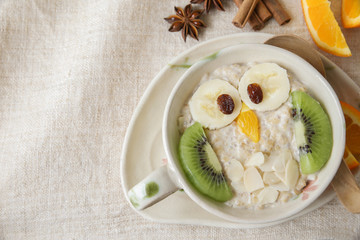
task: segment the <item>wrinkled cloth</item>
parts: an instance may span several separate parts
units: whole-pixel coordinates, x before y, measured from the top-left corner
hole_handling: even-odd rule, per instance
[[[132,210],[125,198],[121,185],[120,174],[120,157],[125,134],[133,112],[145,90],[155,75],[174,57],[199,43],[190,38],[184,44],[180,33],[168,33],[169,24],[162,19],[174,13],[173,6],[184,7],[189,1],[104,0],[100,1],[67,0],[59,1],[33,0],[0,0],[0,140],[1,144],[0,157],[0,239],[205,239],[329,239],[360,239],[360,216],[348,213],[337,199],[310,213],[280,225],[258,229],[232,229],[213,227],[157,223],[145,219]],[[225,12],[213,10],[203,18],[208,27],[200,31],[200,42],[229,34],[253,31],[248,24],[244,29],[235,28],[231,22],[237,9],[231,0],[223,0]],[[291,22],[280,27],[272,18],[261,32],[276,34],[296,34],[313,43],[303,18],[300,1],[281,1],[292,17]],[[339,66],[355,81],[360,85],[360,33],[358,29],[345,29],[344,33],[353,54],[351,58],[342,58],[323,53]],[[340,1],[336,1],[332,4],[336,17],[340,21]]]

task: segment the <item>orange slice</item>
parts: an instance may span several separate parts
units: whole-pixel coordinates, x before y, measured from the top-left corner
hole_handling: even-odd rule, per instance
[[[346,144],[351,152],[355,157],[359,157],[360,155],[360,111],[359,111],[350,105],[344,102],[341,102],[341,104],[344,114],[346,125]]]
[[[243,133],[249,137],[252,141],[256,143],[258,142],[260,138],[259,129],[259,124],[258,119],[256,115],[247,105],[243,103],[241,111],[239,115],[236,120],[237,125],[238,125]]]
[[[342,0],[342,10],[341,14],[343,26],[346,28],[351,28],[360,27],[360,0]]]
[[[351,53],[344,36],[330,8],[330,2],[327,0],[301,0],[304,17],[308,28],[311,35],[314,41],[318,47],[327,52],[339,56],[346,57],[351,56]]]
[[[353,155],[349,150],[347,146],[346,145],[344,154],[343,158],[345,162],[349,168],[351,170],[359,166],[359,163]]]

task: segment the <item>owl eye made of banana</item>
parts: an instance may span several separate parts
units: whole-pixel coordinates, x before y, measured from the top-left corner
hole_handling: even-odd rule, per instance
[[[189,102],[190,111],[194,120],[200,123],[205,127],[209,129],[217,129],[229,125],[239,115],[242,105],[242,101],[251,109],[259,111],[269,111],[277,108],[288,99],[290,90],[290,84],[286,70],[274,63],[263,63],[252,66],[248,71],[246,71],[240,80],[238,89],[226,81],[218,79],[214,79],[204,82],[195,92]]]

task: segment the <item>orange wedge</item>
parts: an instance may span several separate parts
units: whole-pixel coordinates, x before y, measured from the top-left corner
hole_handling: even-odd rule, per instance
[[[330,8],[330,2],[327,0],[301,0],[304,17],[308,28],[311,35],[314,41],[318,47],[327,52],[338,56],[347,57],[351,56],[351,52],[347,44],[344,36]]]
[[[344,114],[346,125],[346,144],[351,152],[356,158],[360,156],[360,111],[359,111],[350,105],[344,102],[341,102],[341,104]]]
[[[343,158],[345,162],[349,168],[351,170],[359,166],[359,162],[357,160],[349,150],[347,146],[346,145],[345,150]]]
[[[259,124],[258,119],[256,115],[247,105],[243,103],[241,111],[239,115],[236,120],[237,125],[238,125],[243,133],[249,137],[252,141],[256,143],[259,141],[260,137]]]
[[[343,26],[346,28],[351,28],[360,27],[360,0],[342,0],[342,9],[341,14]]]

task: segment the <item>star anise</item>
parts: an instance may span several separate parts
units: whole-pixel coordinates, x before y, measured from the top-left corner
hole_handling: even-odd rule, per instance
[[[213,3],[217,9],[223,11],[225,11],[222,4],[221,0],[191,0],[190,3],[195,4],[200,4],[204,2],[204,8],[206,11],[206,13],[208,13]]]
[[[197,40],[198,40],[198,28],[202,28],[206,27],[205,23],[201,20],[199,19],[203,13],[204,12],[203,8],[202,10],[194,10],[193,12],[191,4],[189,4],[183,9],[179,7],[174,7],[176,14],[177,15],[172,15],[166,18],[164,18],[167,22],[171,23],[171,25],[169,29],[170,32],[176,32],[182,30],[182,36],[185,42],[186,42],[187,35],[189,35],[193,38]]]

